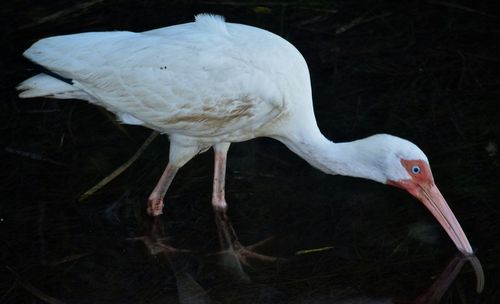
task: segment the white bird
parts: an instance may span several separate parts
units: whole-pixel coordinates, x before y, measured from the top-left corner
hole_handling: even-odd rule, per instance
[[[63,99],[81,99],[103,107],[116,114],[120,121],[127,124],[142,125],[170,136],[169,163],[148,200],[148,214],[156,215],[162,214],[163,198],[177,171],[197,154],[213,147],[215,156],[212,202],[214,209],[226,211],[227,206],[224,194],[226,158],[230,143],[244,141],[258,137],[270,137],[278,140],[313,166],[326,173],[358,177],[403,188],[421,201],[439,221],[459,250],[466,254],[473,253],[467,237],[435,184],[426,155],[413,143],[391,135],[379,134],[352,142],[336,143],[329,140],[319,131],[314,114],[309,73],[306,62],[298,50],[284,39],[263,29],[240,24],[226,23],[221,16],[201,14],[192,22],[139,33],[118,31],[110,32],[93,32],[45,38],[37,42],[24,52],[24,56],[48,70],[21,83],[18,87],[21,98],[40,97]]]

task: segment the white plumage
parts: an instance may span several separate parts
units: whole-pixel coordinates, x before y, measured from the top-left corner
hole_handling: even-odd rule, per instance
[[[118,32],[88,33],[47,38],[39,41],[24,53],[27,58],[66,78],[72,79],[74,87],[68,88],[65,82],[60,88],[64,91],[52,93],[55,97],[75,88],[80,88],[77,98],[87,95],[86,100],[101,105],[118,114],[124,113],[126,117],[134,117],[150,127],[164,133],[192,137],[209,144],[222,141],[240,141],[263,135],[262,126],[285,111],[285,90],[291,80],[284,75],[307,75],[307,68],[300,54],[286,41],[271,33],[251,27],[225,23],[220,16],[198,15],[196,22],[142,33]],[[32,97],[38,85],[31,89],[27,80],[20,88],[29,90],[21,93],[20,97]],[[265,69],[274,66],[274,70]]]
[[[171,143],[169,163],[160,181],[151,195],[148,210],[150,214],[157,215],[161,213],[163,197],[178,169],[198,153],[214,146],[215,154],[214,190],[212,201],[214,207],[225,209],[224,186],[226,154],[230,143],[242,141],[262,136],[276,138],[312,165],[329,174],[339,174],[365,178],[402,187],[423,201],[441,223],[460,250],[471,253],[470,245],[453,215],[445,215],[445,223],[432,209],[423,194],[413,189],[435,187],[425,154],[409,141],[389,135],[381,134],[353,142],[336,144],[326,139],[318,129],[314,114],[309,74],[306,62],[294,46],[279,36],[258,28],[239,24],[227,23],[219,16],[203,14],[196,16],[196,22],[172,26],[140,33],[126,32],[85,33],[41,39],[25,52],[24,56],[63,78],[70,79],[71,84],[47,74],[39,74],[19,84],[20,97],[77,98],[102,106],[115,113],[122,123],[141,124],[169,135]],[[428,174],[421,180],[405,164],[410,161]],[[433,197],[437,205],[446,204],[442,197]]]

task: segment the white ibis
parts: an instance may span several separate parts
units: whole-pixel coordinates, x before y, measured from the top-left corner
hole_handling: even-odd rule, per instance
[[[115,113],[120,121],[127,124],[142,125],[169,135],[170,141],[169,163],[149,198],[148,213],[155,216],[162,213],[163,198],[177,171],[197,154],[213,147],[215,156],[212,203],[216,210],[227,210],[224,192],[226,158],[230,143],[243,141],[259,137],[269,137],[279,140],[313,166],[326,173],[358,177],[403,188],[421,201],[439,221],[459,250],[466,254],[473,254],[472,249],[460,225],[436,186],[425,154],[413,143],[391,135],[379,134],[352,142],[336,143],[329,140],[320,132],[314,115],[308,67],[300,52],[286,40],[265,30],[241,24],[227,23],[220,16],[201,14],[192,22],[139,33],[121,31],[84,33],[46,38],[37,42],[24,52],[24,56],[47,70],[21,83],[18,87],[21,98],[44,97],[63,99],[80,99],[102,106]]]

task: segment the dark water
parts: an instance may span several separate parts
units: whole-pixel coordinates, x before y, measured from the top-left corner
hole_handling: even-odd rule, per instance
[[[12,1],[0,7],[2,30],[1,66],[2,118],[0,234],[0,303],[499,303],[500,231],[499,191],[500,79],[497,67],[500,60],[500,8],[496,1],[363,1],[232,2],[228,1],[159,2],[153,1]],[[21,52],[37,39],[51,35],[98,30],[143,30],[190,21],[195,13],[211,12],[225,15],[227,20],[266,28],[289,39],[303,53],[310,66],[318,122],[325,135],[339,142],[384,132],[406,137],[419,145],[429,156],[436,180],[476,250],[485,273],[485,287],[481,294],[476,293],[476,279],[471,263],[457,256],[455,247],[431,215],[416,200],[399,190],[362,180],[324,175],[297,157],[279,143],[265,138],[233,145],[229,154],[227,185],[228,214],[241,243],[247,246],[272,236],[257,252],[279,258],[275,263],[250,259],[242,265],[231,255],[220,253],[217,229],[210,204],[212,151],[197,157],[180,171],[167,195],[165,215],[154,221],[145,214],[146,199],[162,172],[168,157],[168,138],[158,137],[128,170],[85,202],[78,202],[78,197],[131,157],[151,132],[145,128],[117,125],[109,113],[85,103],[44,100],[18,100],[14,85],[35,73],[32,65],[21,57]]]

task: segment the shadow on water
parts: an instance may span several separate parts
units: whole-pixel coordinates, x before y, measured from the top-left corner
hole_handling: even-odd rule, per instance
[[[0,191],[0,303],[462,303],[498,303],[500,299],[500,252],[499,165],[500,112],[498,108],[500,75],[495,66],[500,60],[498,2],[432,1],[205,1],[86,1],[12,1],[1,5],[1,108]],[[32,43],[45,36],[96,30],[142,30],[191,21],[194,14],[202,12],[222,13],[230,21],[254,25],[280,34],[299,48],[310,67],[318,124],[327,136],[341,142],[383,132],[398,135],[418,143],[429,156],[437,182],[477,252],[485,271],[484,278],[477,258],[452,257],[456,250],[441,228],[422,206],[403,192],[366,181],[324,175],[296,157],[282,145],[266,138],[233,145],[229,154],[226,194],[229,206],[228,215],[216,215],[210,207],[212,151],[199,156],[180,171],[166,197],[165,215],[153,220],[145,215],[145,201],[165,166],[168,154],[168,140],[160,135],[127,171],[81,203],[77,198],[133,155],[150,133],[147,129],[117,124],[110,113],[79,101],[19,100],[14,89],[19,82],[34,74],[33,66],[19,55]],[[251,252],[270,258],[262,260]]]
[[[125,198],[111,204],[100,203],[80,214],[85,221],[63,217],[66,223],[47,220],[33,238],[36,247],[28,261],[33,264],[14,268],[8,266],[11,288],[1,297],[4,303],[17,303],[31,297],[47,303],[274,303],[439,303],[443,297],[460,296],[465,303],[474,303],[484,286],[484,277],[479,260],[475,257],[466,258],[460,255],[438,262],[427,256],[404,258],[370,259],[352,256],[346,257],[340,242],[335,246],[292,251],[282,249],[289,244],[307,244],[307,240],[293,240],[295,236],[284,233],[271,239],[260,250],[271,256],[283,255],[274,262],[249,256],[244,260],[228,240],[220,242],[230,248],[220,248],[216,235],[226,235],[232,240],[236,233],[228,217],[215,216],[215,223],[207,225],[206,218],[195,221],[187,231],[179,234],[179,228],[164,216],[152,218],[138,211],[143,199],[131,200]],[[74,225],[91,229],[83,232]],[[202,233],[208,226],[209,234]],[[208,234],[215,235],[207,239]]]

